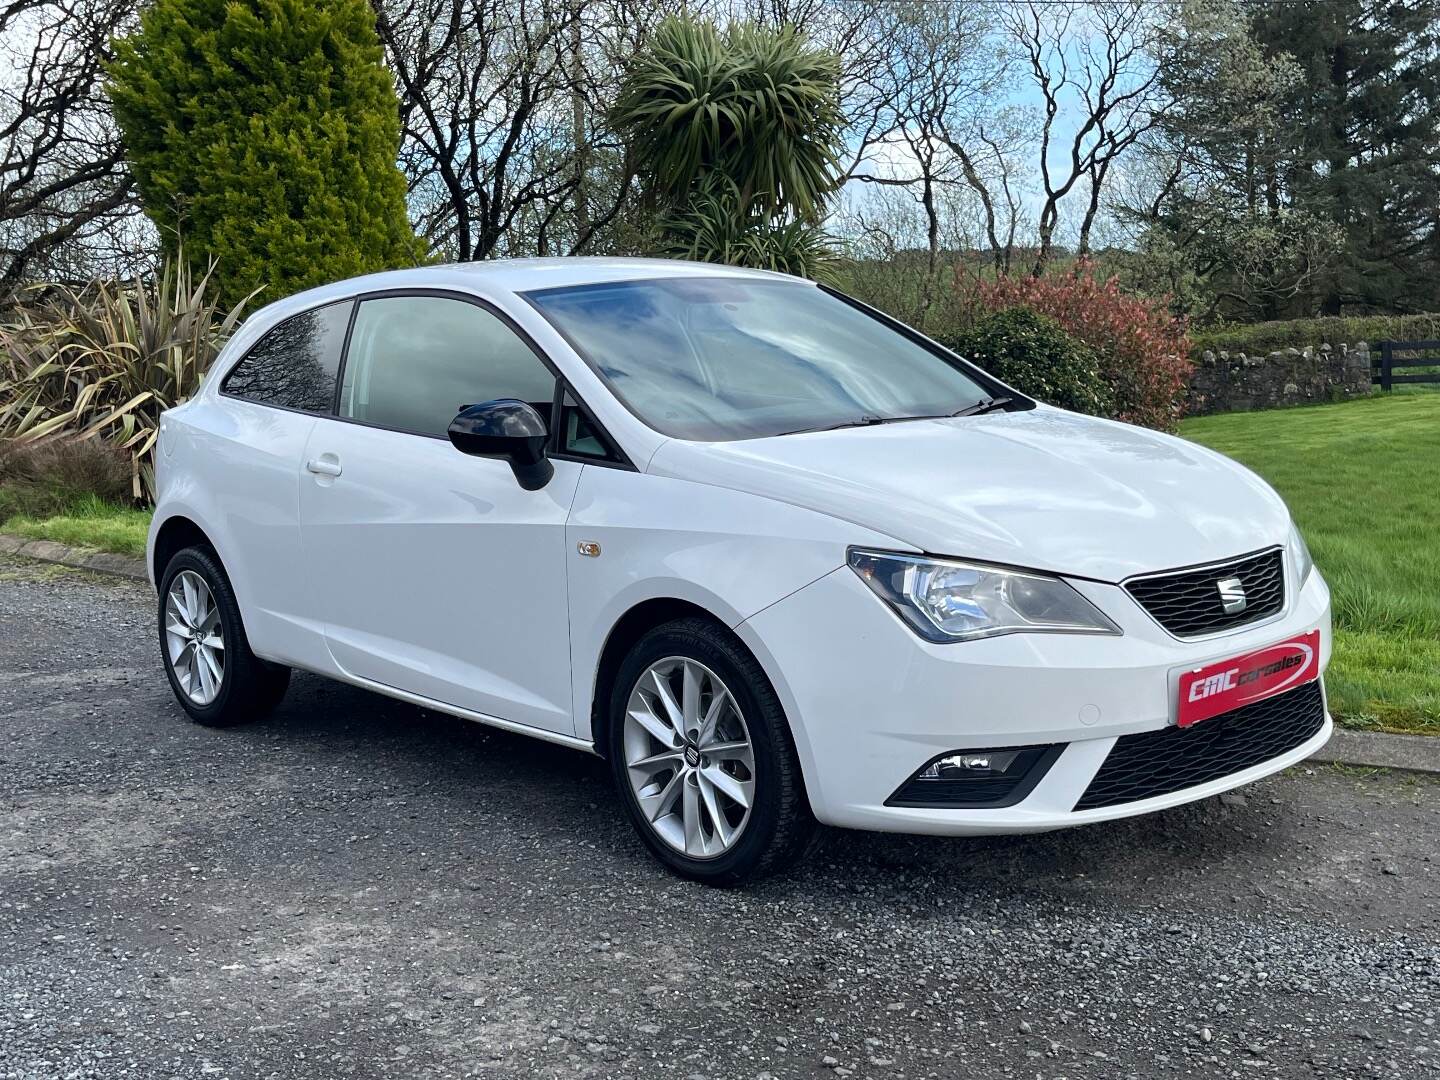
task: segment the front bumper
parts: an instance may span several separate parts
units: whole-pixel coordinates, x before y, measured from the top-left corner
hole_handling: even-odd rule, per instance
[[[1172,725],[1181,673],[1315,629],[1321,629],[1321,670],[1328,663],[1331,647],[1329,591],[1317,572],[1310,575],[1277,618],[1204,640],[1182,642],[1165,633],[1120,587],[1075,579],[1072,584],[1121,627],[1123,636],[1020,634],[940,646],[919,640],[846,566],[748,619],[736,629],[766,667],[790,718],[813,811],[820,821],[836,826],[898,832],[962,835],[1036,832],[1136,815],[1200,799],[1261,778],[1308,757],[1326,743],[1333,729],[1329,716],[1314,737],[1260,764],[1165,795],[1080,812],[1074,809],[1120,737]],[[954,809],[885,805],[890,796],[930,759],[953,750],[1065,743],[1062,754],[1020,802],[1003,808]]]

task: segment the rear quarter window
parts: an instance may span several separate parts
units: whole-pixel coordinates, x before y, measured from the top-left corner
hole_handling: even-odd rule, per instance
[[[221,387],[223,393],[252,402],[305,412],[330,413],[334,405],[337,376],[353,301],[342,301],[296,315],[272,328],[227,375]]]

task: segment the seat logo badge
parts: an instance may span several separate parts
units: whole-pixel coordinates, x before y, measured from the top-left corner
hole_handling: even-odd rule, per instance
[[[1217,581],[1217,587],[1224,612],[1228,614],[1235,614],[1245,610],[1248,602],[1243,584],[1239,578],[1231,577]]]
[[[580,555],[587,557],[599,557],[601,553],[601,546],[598,542],[590,541],[580,541],[577,545],[577,549]]]

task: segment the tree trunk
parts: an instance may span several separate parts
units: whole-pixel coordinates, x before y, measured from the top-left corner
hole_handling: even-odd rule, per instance
[[[934,194],[933,180],[927,166],[923,182],[922,201],[927,217],[927,234],[928,246],[927,271],[923,287],[917,321],[923,326],[933,301],[934,288],[939,262],[939,246],[940,224]]]
[[[1035,279],[1043,276],[1052,257],[1053,237],[1058,221],[1058,211],[1054,197],[1047,200],[1042,210],[1038,227],[1039,244],[1031,274]]]
[[[1349,77],[1349,53],[1342,39],[1334,48],[1329,72],[1331,85],[1330,117],[1329,177],[1327,186],[1334,201],[1336,223],[1347,235],[1347,249],[1351,238],[1351,216],[1346,178],[1351,163],[1345,122],[1347,114],[1346,100]],[[1342,314],[1344,283],[1341,268],[1337,267],[1330,273],[1324,275],[1325,285],[1320,304],[1320,313],[1329,317]]]
[[[588,240],[589,229],[589,210],[587,198],[587,181],[588,153],[586,125],[586,105],[584,95],[583,37],[581,16],[582,4],[577,2],[571,32],[572,130],[573,135],[576,177],[574,204],[577,244],[577,253]]]
[[[956,155],[961,166],[963,175],[968,185],[974,190],[981,201],[984,214],[987,239],[991,247],[992,259],[997,271],[1002,272],[1008,268],[1009,252],[1002,249],[997,229],[997,219],[993,200],[987,186],[976,170],[970,156],[957,141],[947,139],[946,143]]]
[[[1077,256],[1082,258],[1088,256],[1090,252],[1090,236],[1094,221],[1098,213],[1100,199],[1101,181],[1098,177],[1092,176],[1090,194],[1086,209],[1078,235]]]

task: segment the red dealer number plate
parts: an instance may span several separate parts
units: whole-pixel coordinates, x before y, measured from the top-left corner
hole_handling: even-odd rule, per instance
[[[1179,684],[1178,726],[1182,728],[1286,691],[1317,677],[1319,673],[1320,633],[1318,629],[1306,634],[1182,674]]]

